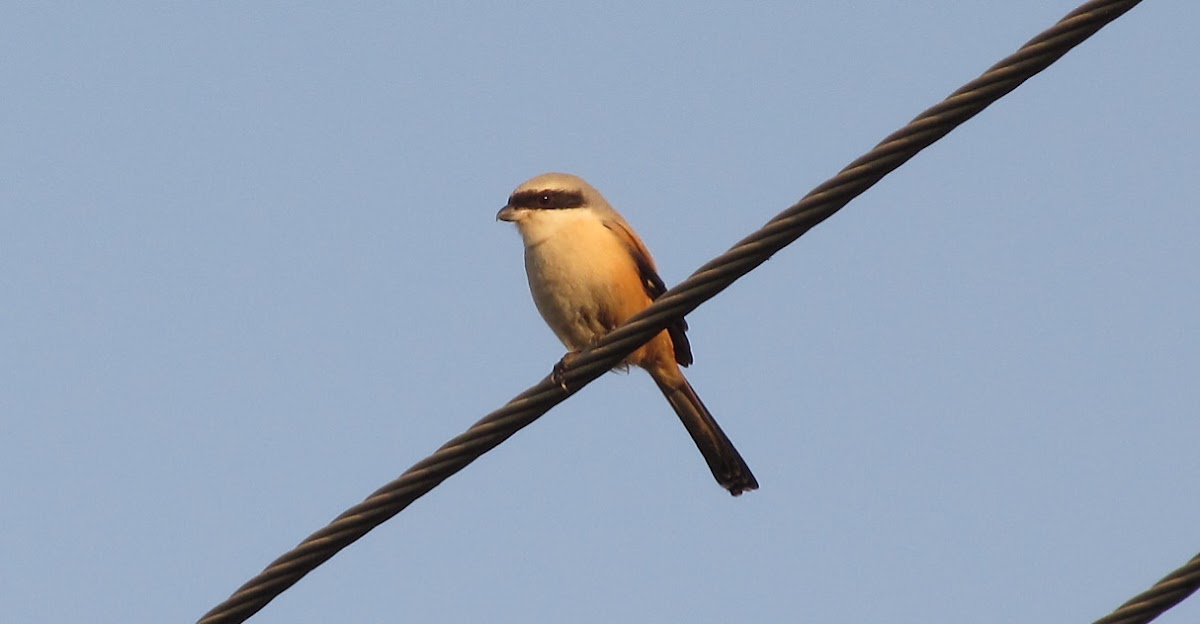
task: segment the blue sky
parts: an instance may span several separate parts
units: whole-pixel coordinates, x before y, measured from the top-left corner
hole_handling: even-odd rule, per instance
[[[314,5],[149,4],[9,6],[1,23],[0,227],[0,490],[5,500],[0,546],[0,616],[12,622],[193,621],[288,548],[548,372],[563,350],[537,315],[524,283],[519,236],[493,216],[516,184],[546,170],[577,172],[596,185],[644,236],[668,284],[679,281],[916,115],[1073,9],[1075,2],[607,3],[569,9],[546,3],[484,9],[461,3]],[[721,491],[646,374],[607,375],[314,572],[255,617],[254,622],[401,621],[1091,622],[1200,551],[1200,391],[1198,151],[1195,2],[1147,1],[688,317],[697,362],[687,374],[753,468],[763,489],[734,500]],[[1195,598],[1159,621],[1194,622],[1200,615]]]

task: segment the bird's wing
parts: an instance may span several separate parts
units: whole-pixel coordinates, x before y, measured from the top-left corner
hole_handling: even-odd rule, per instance
[[[665,284],[657,272],[653,259],[645,245],[626,223],[619,219],[604,219],[603,224],[623,242],[635,261],[643,287],[651,300],[655,300],[668,290]],[[685,318],[681,317],[668,325],[667,330],[672,340],[677,363],[684,367],[690,365],[693,361],[690,345],[685,333],[688,327]]]

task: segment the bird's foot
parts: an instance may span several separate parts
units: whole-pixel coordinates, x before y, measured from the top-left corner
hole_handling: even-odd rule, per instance
[[[550,378],[555,383],[561,387],[564,391],[568,391],[566,379],[566,369],[571,366],[578,356],[581,351],[572,351],[564,355],[562,359],[554,365]]]

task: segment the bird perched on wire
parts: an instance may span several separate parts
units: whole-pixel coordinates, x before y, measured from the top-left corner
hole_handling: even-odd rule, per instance
[[[566,348],[574,353],[588,347],[645,307],[667,290],[648,250],[632,228],[595,188],[576,175],[547,172],[518,185],[496,219],[515,223],[523,240],[526,271],[532,296],[541,315]],[[719,484],[735,496],[759,486],[749,467],[685,378],[680,367],[690,365],[693,359],[682,317],[631,354],[622,364],[640,367],[649,373],[689,433]]]

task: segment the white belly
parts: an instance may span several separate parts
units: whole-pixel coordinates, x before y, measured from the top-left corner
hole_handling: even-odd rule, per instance
[[[629,253],[618,238],[594,218],[571,218],[564,213],[560,222],[555,224],[551,234],[540,239],[531,235],[527,240],[525,263],[531,292],[536,305],[543,318],[566,347],[573,351],[588,347],[624,319],[617,318],[613,282],[618,275],[633,268]],[[527,234],[535,235],[539,232],[535,228]]]

